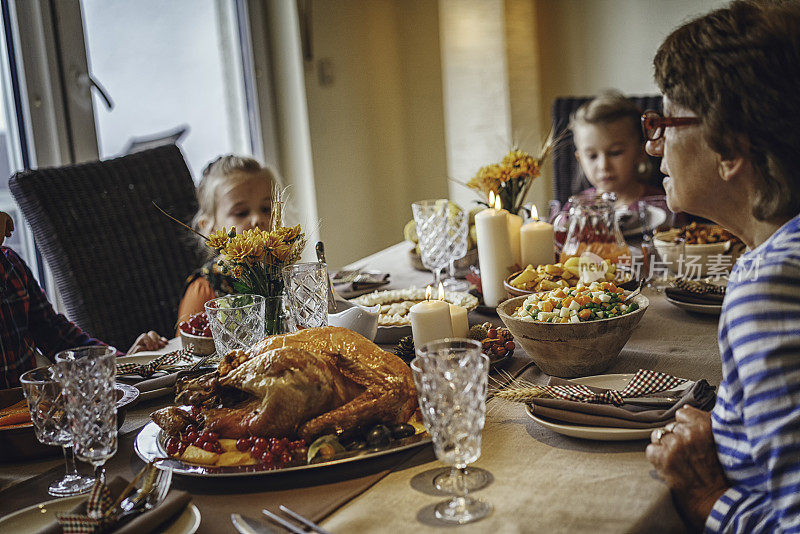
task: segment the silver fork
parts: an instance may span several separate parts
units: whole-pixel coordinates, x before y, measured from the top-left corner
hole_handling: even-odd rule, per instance
[[[172,474],[172,467],[158,468],[152,463],[150,463],[140,490],[134,495],[122,501],[119,506],[120,510],[115,517],[115,522],[118,526],[122,521],[149,510],[159,505],[166,497],[171,486]]]

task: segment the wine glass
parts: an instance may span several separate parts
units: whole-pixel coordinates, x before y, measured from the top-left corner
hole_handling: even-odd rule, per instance
[[[668,252],[669,260],[655,247],[655,239],[657,234],[674,226],[676,221],[676,214],[667,208],[666,195],[655,195],[643,198],[637,202],[637,212],[642,234],[641,248],[642,252],[642,266],[641,278],[645,280],[647,286],[660,291],[669,283],[669,279],[667,263],[671,264],[673,256],[682,256],[682,249],[678,250],[678,246],[670,246]],[[661,246],[662,252],[665,247]]]
[[[76,457],[94,465],[96,479],[105,484],[104,462],[117,452],[117,422],[115,380],[115,353],[107,346],[89,346],[70,349],[60,352],[56,356],[58,378],[64,390],[65,404],[73,439]]]
[[[481,434],[484,425],[489,359],[481,351],[478,341],[458,338],[449,338],[430,342],[422,347],[424,353],[413,360],[412,371],[417,389],[423,421],[433,440],[435,453],[438,459],[456,469],[454,498],[436,505],[434,509],[436,517],[443,521],[461,524],[476,521],[490,514],[494,508],[490,503],[470,496],[466,481],[466,467],[480,456]]]
[[[448,275],[443,284],[446,289],[450,291],[465,291],[469,289],[469,283],[465,281],[456,279],[455,274],[455,261],[464,257],[467,253],[468,241],[468,228],[469,216],[467,212],[461,210],[448,216],[448,227],[447,232],[449,243],[449,252],[447,270]]]
[[[328,326],[328,282],[327,265],[323,262],[310,262],[308,263],[297,263],[288,265],[283,268],[283,273],[285,292],[289,302],[291,312],[298,329]]]
[[[444,199],[419,201],[412,204],[412,211],[416,225],[421,255],[421,260],[426,269],[431,270],[434,276],[434,287],[438,287],[441,277],[441,271],[448,264],[450,253],[450,248],[448,236],[448,201]]]
[[[80,475],[76,469],[73,448],[73,439],[65,411],[62,387],[57,378],[55,367],[38,368],[25,372],[20,379],[22,389],[28,404],[36,437],[43,444],[62,447],[66,465],[66,472],[63,478],[52,483],[47,490],[49,494],[56,497],[65,497],[78,495],[90,491],[95,482],[94,478]]]

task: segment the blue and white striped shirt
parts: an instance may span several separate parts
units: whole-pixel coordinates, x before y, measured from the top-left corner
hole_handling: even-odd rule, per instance
[[[716,503],[706,523],[706,532],[800,532],[800,215],[788,222],[760,246],[742,256],[732,271],[719,328],[719,342],[723,377],[716,405],[712,413],[712,426],[719,458],[731,487]]]

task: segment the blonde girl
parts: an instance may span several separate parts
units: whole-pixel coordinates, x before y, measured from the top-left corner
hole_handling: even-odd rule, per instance
[[[272,208],[273,190],[278,181],[272,170],[252,158],[226,154],[209,163],[204,170],[197,191],[199,209],[193,220],[193,227],[200,233],[206,236],[222,228],[236,228],[237,233],[253,228],[268,229]],[[192,314],[204,311],[204,302],[232,292],[231,283],[216,264],[216,258],[212,258],[187,279],[187,286],[178,310],[178,322],[188,319]]]
[[[651,166],[645,150],[640,121],[642,112],[635,103],[618,91],[608,90],[581,106],[571,117],[569,128],[573,133],[576,148],[575,155],[585,175],[593,187],[590,191],[599,193],[612,192],[616,194],[618,207],[635,205],[637,200],[644,197],[663,194],[663,190],[647,183],[651,173]]]

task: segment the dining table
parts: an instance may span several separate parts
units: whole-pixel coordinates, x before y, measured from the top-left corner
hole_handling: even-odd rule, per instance
[[[480,457],[473,465],[490,473],[490,485],[473,493],[495,506],[491,515],[477,522],[455,526],[436,519],[433,507],[448,497],[435,489],[432,480],[443,468],[429,444],[390,454],[332,466],[284,473],[277,471],[232,478],[200,477],[175,474],[172,487],[188,491],[202,518],[197,533],[236,532],[229,516],[234,513],[263,518],[262,507],[276,512],[282,503],[334,533],[459,531],[464,533],[587,532],[685,532],[685,528],[673,505],[670,491],[644,456],[649,439],[606,441],[569,437],[543,427],[529,416],[525,404],[491,398],[487,402]],[[653,370],[692,380],[706,379],[714,387],[722,380],[717,340],[718,316],[694,314],[671,305],[660,292],[645,287],[642,292],[651,301],[638,326],[606,374],[633,373],[640,369]],[[10,462],[0,458],[0,517],[48,499],[47,486],[63,469],[63,458],[55,455],[44,459]],[[128,410],[119,434],[118,451],[106,464],[109,475],[134,476],[145,464],[134,451],[134,443],[151,412],[174,402],[171,395],[144,396]],[[390,283],[379,289],[422,287],[432,283],[432,273],[413,269],[410,254],[413,244],[404,241],[344,267],[389,273]],[[550,378],[538,369],[519,346],[499,374],[493,371],[490,382],[524,374],[525,380],[542,385]],[[470,325],[488,321],[502,326],[499,317],[483,307],[469,313]],[[174,338],[164,350],[174,349],[180,342]],[[280,533],[282,528],[270,523],[268,528]],[[79,469],[89,472],[90,467],[82,464]],[[382,345],[391,351],[395,344]]]

